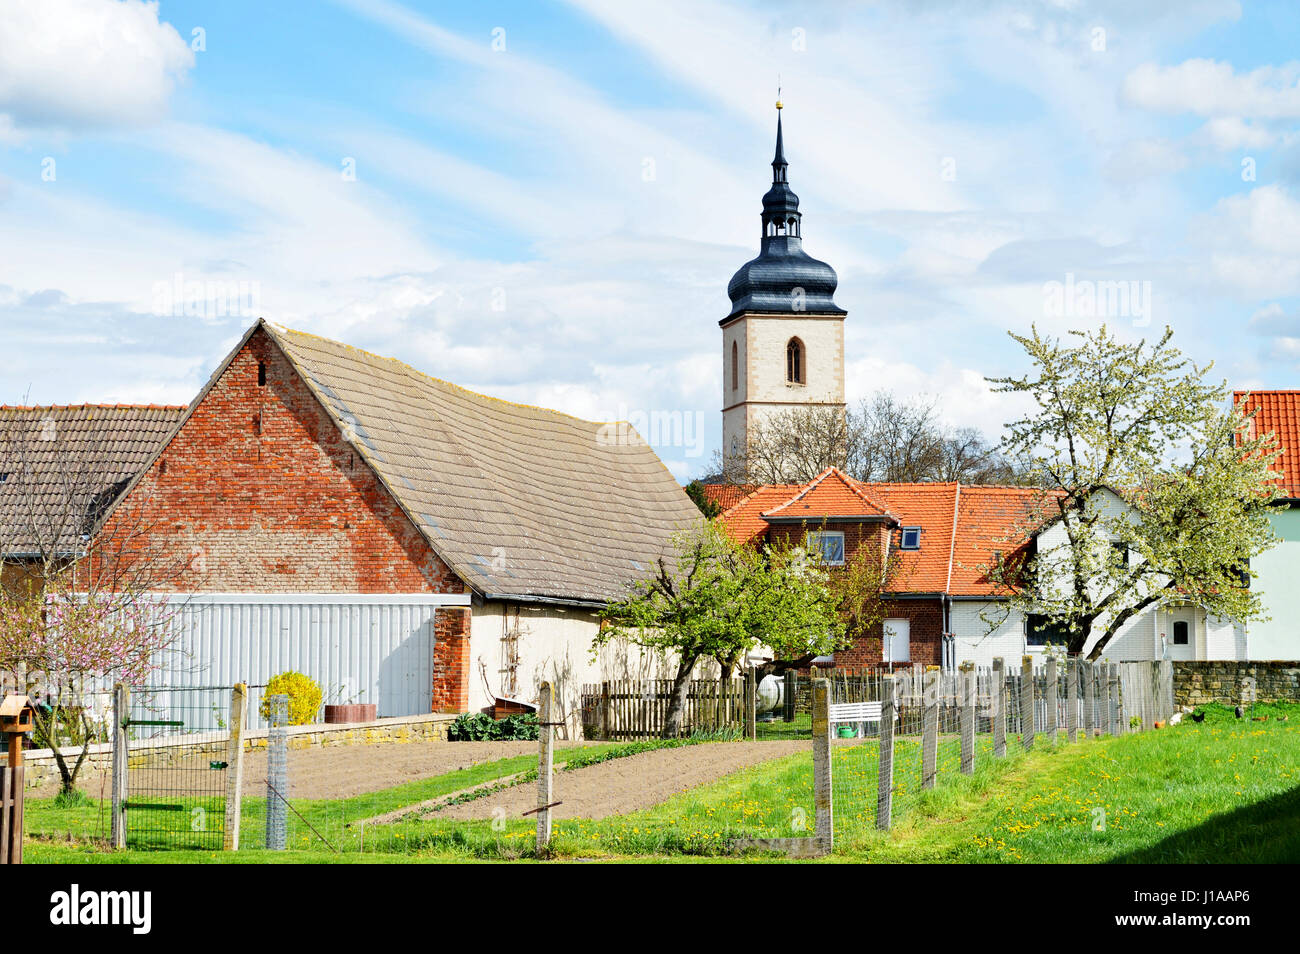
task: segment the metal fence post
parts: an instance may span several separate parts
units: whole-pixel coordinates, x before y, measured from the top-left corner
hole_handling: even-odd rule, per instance
[[[924,674],[923,691],[922,785],[923,788],[933,788],[936,782],[939,717],[939,693],[938,682],[940,675],[938,667],[928,667]]]
[[[229,719],[230,733],[227,754],[225,816],[223,850],[238,850],[240,841],[243,768],[243,738],[247,698],[247,691],[245,683],[238,683],[232,688]]]
[[[552,831],[553,775],[554,761],[553,756],[554,722],[554,689],[552,683],[543,681],[539,686],[540,696],[539,715],[539,746],[536,837],[536,852],[540,857],[549,850]]]
[[[1084,688],[1084,727],[1085,737],[1090,739],[1094,737],[1096,731],[1095,666],[1092,662],[1080,660],[1080,665]]]
[[[1072,743],[1077,740],[1079,716],[1078,709],[1079,670],[1080,662],[1077,657],[1071,657],[1067,662],[1067,709],[1066,720],[1067,740]]]
[[[1059,727],[1058,694],[1058,660],[1053,656],[1048,657],[1046,669],[1046,720],[1045,729],[1053,745],[1056,741]]]
[[[112,793],[110,839],[113,848],[124,848],[126,843],[126,829],[125,806],[127,795],[128,740],[126,723],[129,717],[129,689],[125,684],[119,683],[114,686],[113,707]]]
[[[815,834],[823,851],[830,852],[833,847],[833,807],[831,751],[829,716],[830,682],[825,678],[813,679],[812,692],[812,725],[814,778]]]
[[[891,827],[892,815],[893,760],[894,752],[894,722],[896,711],[895,695],[896,691],[895,681],[892,674],[882,681],[882,708],[879,729],[878,778],[878,791],[876,825],[877,829],[886,830]]]
[[[1005,664],[1003,658],[997,657],[992,660],[992,674],[991,701],[993,709],[992,717],[993,755],[999,758],[1006,756],[1007,695],[1006,691]]]
[[[975,757],[974,747],[975,735],[975,707],[976,683],[974,662],[969,660],[961,663],[959,688],[960,698],[960,743],[961,747],[960,770],[962,774],[969,775],[974,773]]]
[[[1022,744],[1026,751],[1031,751],[1034,743],[1035,726],[1033,657],[1025,654],[1022,658],[1021,677],[1021,699],[1020,703],[1021,713]]]
[[[265,848],[272,850],[285,850],[287,846],[287,813],[288,781],[287,748],[288,694],[278,693],[266,697],[270,717],[267,740],[267,793],[265,819]]]

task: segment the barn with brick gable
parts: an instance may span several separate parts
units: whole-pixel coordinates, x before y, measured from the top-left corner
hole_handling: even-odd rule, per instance
[[[203,683],[262,682],[276,672],[296,668],[321,681],[329,701],[374,702],[382,716],[481,710],[499,697],[532,698],[543,678],[558,684],[567,717],[578,723],[573,703],[582,682],[627,675],[640,661],[616,647],[591,660],[598,610],[667,550],[670,533],[702,518],[655,453],[628,430],[477,394],[350,346],[260,321],[248,330],[118,500],[107,520],[133,520],[189,556],[188,571],[175,586],[185,652]]]

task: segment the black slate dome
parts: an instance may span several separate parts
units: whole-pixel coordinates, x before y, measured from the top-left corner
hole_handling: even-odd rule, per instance
[[[733,308],[722,324],[745,312],[788,314],[806,313],[843,315],[847,313],[834,303],[833,296],[837,286],[837,275],[831,266],[813,258],[803,251],[798,197],[789,186],[787,175],[788,164],[784,156],[781,120],[779,114],[772,186],[763,198],[762,227],[763,231],[759,256],[742,266],[733,276],[727,289]]]

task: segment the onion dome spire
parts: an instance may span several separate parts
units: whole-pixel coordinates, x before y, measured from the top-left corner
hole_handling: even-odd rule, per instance
[[[785,156],[781,111],[784,105],[777,99],[778,118],[775,153],[772,162],[773,178],[771,187],[763,197],[762,230],[759,256],[740,268],[732,278],[727,289],[733,308],[723,323],[744,312],[781,313],[846,314],[832,300],[838,281],[834,268],[807,255],[802,248],[802,228],[798,197],[790,187],[788,179],[788,162]]]

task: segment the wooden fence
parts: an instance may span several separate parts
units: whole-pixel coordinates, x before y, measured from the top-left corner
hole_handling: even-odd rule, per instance
[[[581,707],[584,738],[616,741],[662,737],[673,686],[672,680],[660,679],[609,680],[598,684],[584,684],[581,693]],[[695,731],[739,728],[744,724],[745,680],[737,676],[724,683],[721,679],[693,679],[688,687],[679,736],[689,736]]]
[[[20,765],[16,767],[0,767],[0,864],[22,864],[23,855],[24,821],[23,819],[24,799],[24,767]]]

